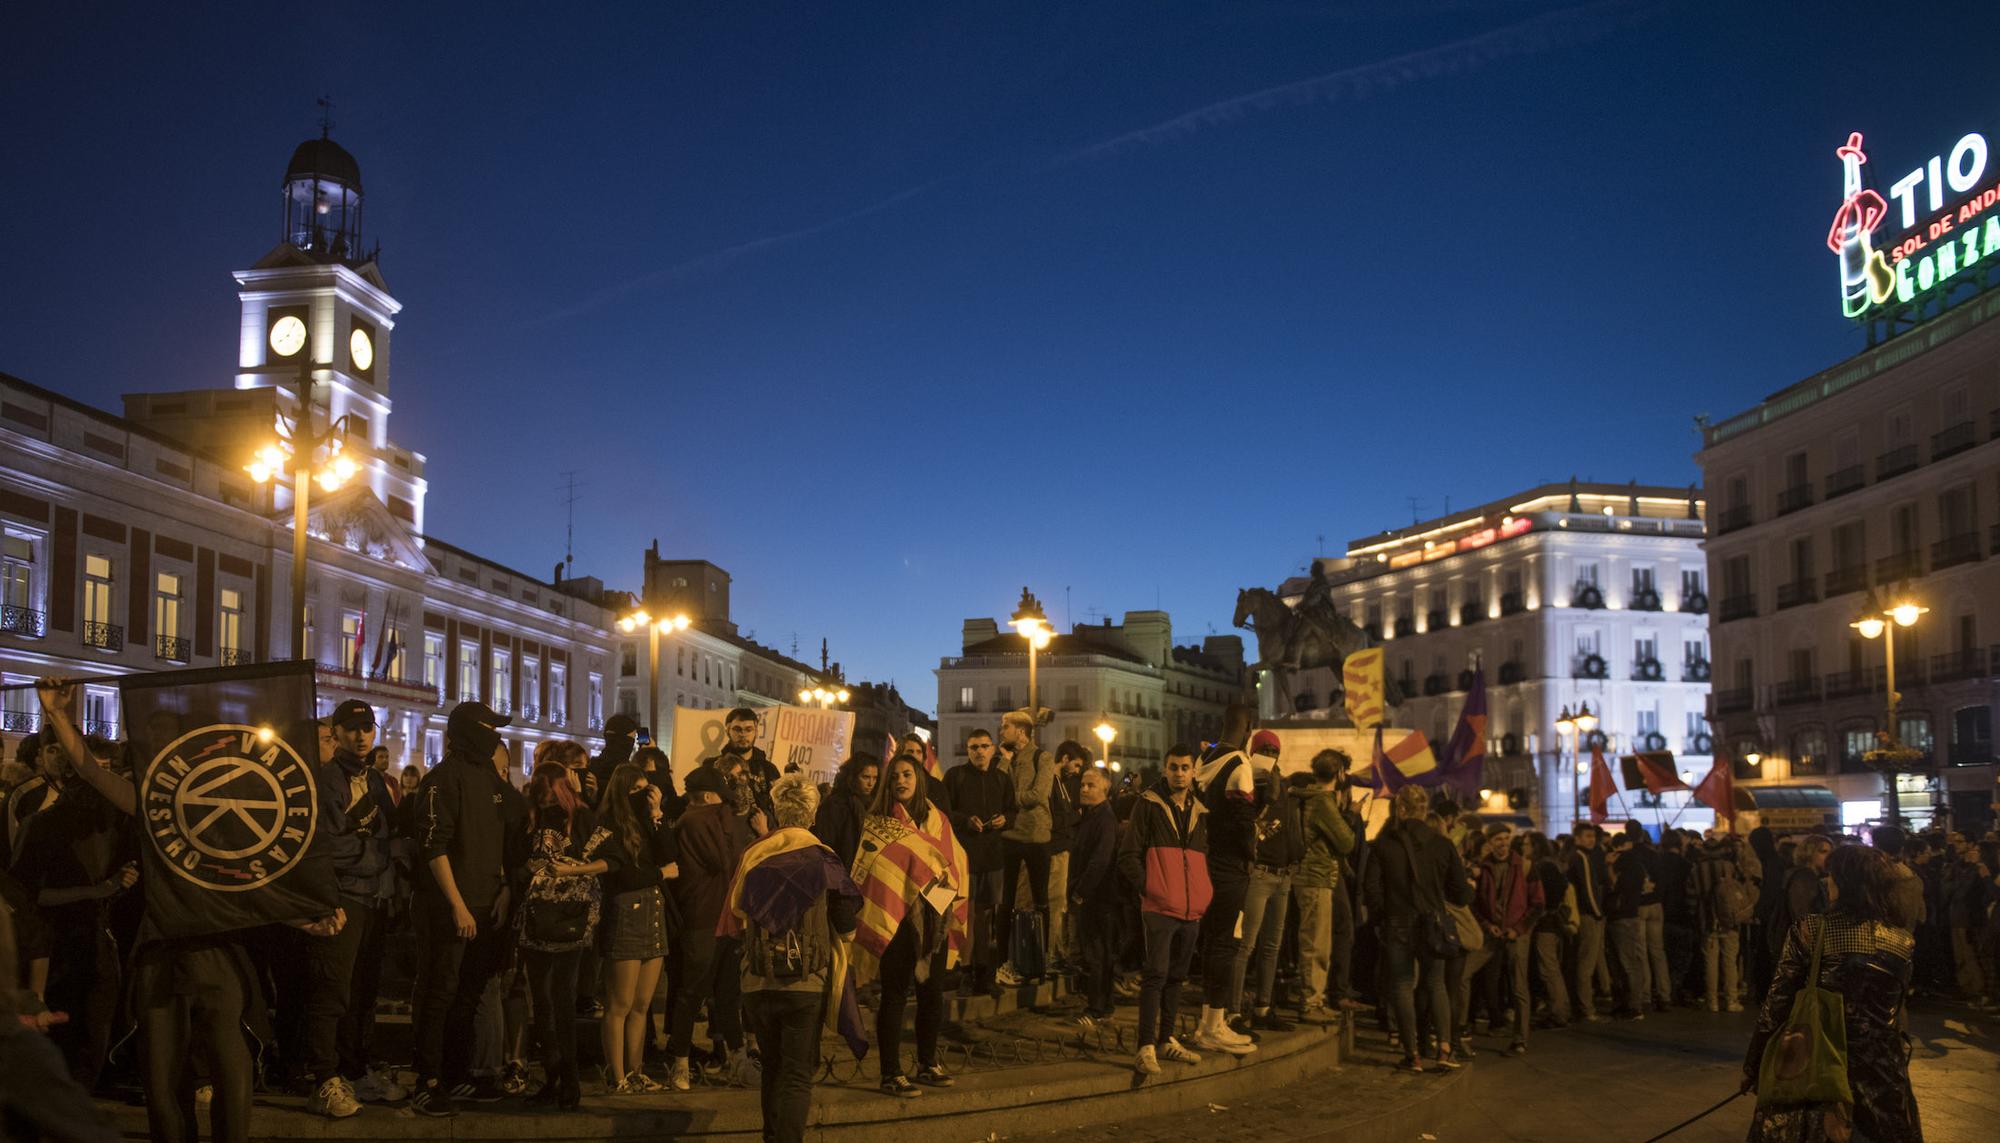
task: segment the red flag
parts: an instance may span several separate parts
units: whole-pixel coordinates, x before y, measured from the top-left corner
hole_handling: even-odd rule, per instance
[[[1633,764],[1649,793],[1658,794],[1668,790],[1688,789],[1687,785],[1675,770],[1673,754],[1667,751],[1637,753],[1627,756]],[[1629,780],[1631,771],[1626,773]]]
[[[1694,799],[1712,808],[1719,817],[1732,821],[1737,812],[1733,794],[1733,770],[1728,759],[1719,752],[1715,757],[1710,772],[1693,788],[1692,795]]]
[[[348,666],[351,674],[359,677],[362,673],[362,663],[366,637],[365,613],[357,618],[350,662]]]
[[[924,761],[927,774],[933,781],[943,781],[943,775],[937,750],[934,742],[926,739],[925,757]]]
[[[1593,823],[1600,824],[1608,819],[1608,802],[1611,796],[1617,792],[1613,777],[1603,756],[1601,747],[1593,745],[1591,755],[1590,785],[1589,792],[1590,818]]]

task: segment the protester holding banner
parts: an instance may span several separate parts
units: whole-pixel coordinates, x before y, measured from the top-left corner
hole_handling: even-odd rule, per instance
[[[80,778],[120,812],[137,816],[142,800],[147,808],[145,842],[140,846],[147,907],[133,964],[132,1005],[139,1031],[150,1134],[157,1143],[191,1143],[200,1136],[195,1110],[196,1058],[208,1066],[211,1137],[219,1143],[247,1143],[254,1066],[242,1029],[246,1011],[263,1003],[242,934],[255,926],[282,922],[322,938],[337,935],[345,922],[330,865],[311,843],[316,823],[314,773],[293,743],[311,743],[312,664],[282,662],[245,670],[166,672],[121,677],[121,697],[139,770],[129,777],[112,772],[91,754],[72,716],[74,681],[38,680],[45,727],[54,732]]]
[[[478,701],[455,705],[448,717],[443,758],[419,787],[414,814],[421,869],[411,913],[418,940],[419,971],[415,990],[413,1055],[418,1087],[411,1106],[421,1115],[455,1115],[454,1099],[493,1103],[505,1094],[489,1080],[475,1080],[470,1071],[474,1019],[487,984],[512,949],[508,887],[509,857],[520,857],[517,846],[526,832],[509,839],[509,807],[522,802],[506,779],[509,754],[498,730],[511,722]]]

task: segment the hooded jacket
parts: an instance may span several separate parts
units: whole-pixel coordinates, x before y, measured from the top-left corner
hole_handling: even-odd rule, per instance
[[[1251,862],[1255,857],[1258,809],[1254,764],[1249,755],[1240,748],[1219,744],[1210,749],[1209,756],[1199,767],[1196,777],[1196,792],[1212,815],[1211,832],[1212,853],[1218,865],[1240,868]]]
[[[426,774],[411,809],[406,801],[406,812],[411,813],[422,867],[420,888],[441,893],[428,865],[437,856],[448,856],[455,885],[465,906],[476,915],[494,903],[506,880],[508,796],[513,790],[496,772],[491,761],[448,751],[443,761]]]
[[[384,776],[349,751],[341,749],[332,760],[319,768],[316,779],[320,815],[316,827],[332,865],[341,894],[370,900],[394,896],[395,886],[391,846],[397,832],[397,804]],[[357,776],[363,781],[363,795],[358,799],[353,795],[353,781]]]
[[[1185,811],[1173,808],[1163,780],[1140,799],[1119,843],[1119,868],[1126,881],[1139,889],[1141,910],[1185,921],[1198,920],[1205,912],[1213,896],[1208,867],[1207,821],[1210,815],[1199,798],[1190,795]]]

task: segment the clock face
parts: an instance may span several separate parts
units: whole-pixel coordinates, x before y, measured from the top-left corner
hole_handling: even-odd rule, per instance
[[[355,327],[350,334],[350,353],[352,362],[357,370],[365,372],[371,369],[374,358],[374,349],[371,338],[367,330]]]
[[[297,316],[287,315],[278,319],[271,327],[269,338],[270,346],[279,356],[288,358],[297,354],[304,346],[307,335],[305,323]]]

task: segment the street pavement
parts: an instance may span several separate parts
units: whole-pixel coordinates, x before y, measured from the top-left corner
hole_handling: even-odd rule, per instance
[[[1481,1054],[1460,1072],[1418,1077],[1395,1074],[1383,1035],[1369,1024],[1360,1030],[1357,1056],[1341,1070],[1278,1088],[1264,1097],[1188,1113],[1141,1118],[1080,1131],[1014,1134],[1013,1139],[1061,1138],[1086,1143],[1241,1143],[1323,1139],[1343,1143],[1570,1143],[1642,1143],[1736,1092],[1753,1016],[1678,1010],[1634,1022],[1616,1022],[1535,1033],[1526,1057],[1500,1056],[1505,1039],[1476,1039]],[[1911,1013],[1915,1050],[1911,1070],[1927,1143],[1986,1143],[2000,1137],[2000,1017],[1941,1007]],[[1735,1143],[1746,1138],[1754,1103],[1746,1095],[1673,1134],[1672,1143]]]

